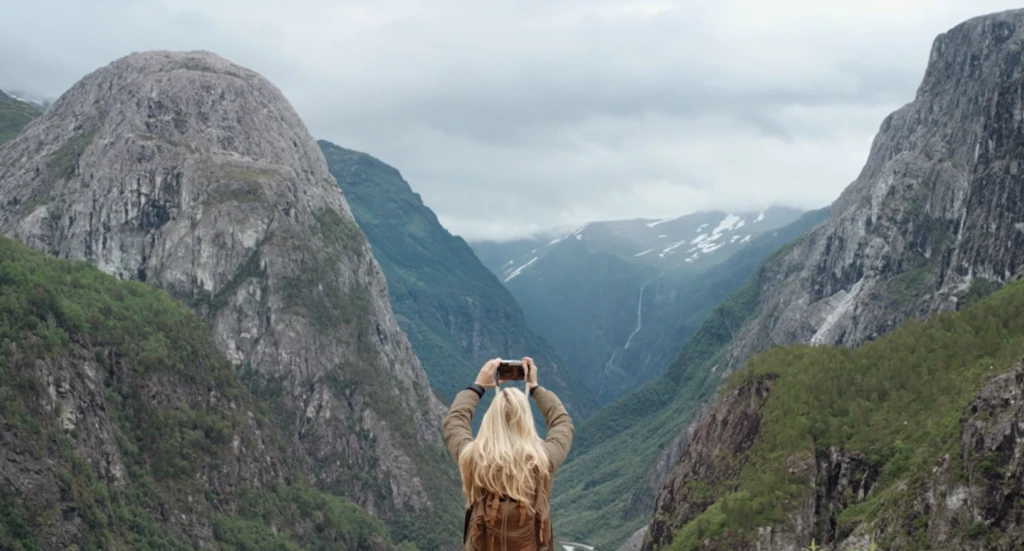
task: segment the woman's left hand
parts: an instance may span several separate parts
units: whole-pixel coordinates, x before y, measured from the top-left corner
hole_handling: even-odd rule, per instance
[[[485,389],[492,388],[497,386],[496,371],[501,361],[502,360],[496,358],[490,360],[483,365],[476,380],[476,383]]]

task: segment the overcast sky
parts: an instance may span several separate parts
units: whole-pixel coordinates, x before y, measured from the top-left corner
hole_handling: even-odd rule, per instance
[[[398,168],[450,231],[469,239],[518,237],[546,227],[578,225],[591,220],[672,216],[703,209],[757,209],[774,203],[813,209],[828,204],[857,176],[882,117],[913,98],[935,36],[969,17],[1016,7],[1010,0],[707,0],[622,2],[607,0],[0,0],[0,89],[25,89],[56,97],[85,74],[129,52],[150,49],[208,49],[265,75],[284,91],[316,137],[368,153]]]

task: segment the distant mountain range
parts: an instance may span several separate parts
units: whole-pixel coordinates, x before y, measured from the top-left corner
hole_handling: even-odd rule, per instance
[[[723,260],[761,233],[784,225],[795,220],[803,212],[792,208],[774,207],[763,211],[740,213],[727,213],[720,211],[705,211],[664,219],[641,219],[593,222],[561,236],[547,231],[542,236],[508,242],[481,241],[473,243],[474,249],[483,262],[507,283],[526,272],[548,255],[563,252],[567,247],[578,246],[573,242],[585,242],[589,254],[609,253],[640,265],[669,270],[683,270],[700,271]]]
[[[680,345],[716,303],[706,300],[710,297],[724,298],[743,282],[727,277],[730,283],[709,294],[702,274],[749,246],[752,241],[795,221],[803,212],[792,208],[774,207],[761,211],[736,213],[705,211],[660,220],[642,219],[594,222],[564,234],[547,233],[533,238],[506,242],[476,242],[471,244],[478,256],[505,284],[522,307],[531,326],[553,345],[559,354],[596,395],[603,404],[648,381],[662,371],[678,351]]]

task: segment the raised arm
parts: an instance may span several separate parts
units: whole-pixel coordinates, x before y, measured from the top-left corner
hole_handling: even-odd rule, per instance
[[[531,394],[548,426],[544,446],[552,463],[552,471],[557,470],[569,453],[574,434],[574,425],[566,409],[556,394],[549,390],[539,386],[532,389]]]
[[[472,433],[471,424],[472,416],[485,390],[498,385],[494,375],[501,359],[491,359],[483,365],[474,384],[459,392],[456,396],[443,423],[443,432],[446,446],[453,459],[457,462],[460,454],[465,446],[472,441]]]
[[[552,465],[552,472],[558,469],[567,456],[569,452],[574,434],[574,425],[566,409],[558,397],[551,391],[537,385],[537,368],[532,359],[527,357],[522,359],[526,370],[526,386],[530,395],[536,403],[546,422],[547,430],[544,446]]]
[[[460,391],[456,396],[443,423],[443,432],[446,445],[450,455],[457,462],[462,449],[472,440],[471,422],[473,414],[484,391],[482,387],[474,386]]]

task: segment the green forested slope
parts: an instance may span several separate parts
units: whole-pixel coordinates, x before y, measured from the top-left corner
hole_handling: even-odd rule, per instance
[[[332,174],[345,194],[357,223],[364,233],[385,275],[392,307],[423,366],[433,387],[447,400],[473,380],[483,362],[494,357],[516,358],[531,355],[542,370],[542,383],[558,394],[576,421],[581,420],[593,411],[593,399],[586,386],[580,383],[545,341],[532,333],[518,304],[498,280],[478,259],[464,240],[449,233],[397,170],[368,155],[345,149],[323,140],[319,142]]]
[[[40,115],[41,111],[34,106],[16,99],[0,91],[0,145],[16,136],[31,120]]]
[[[209,544],[218,550],[389,549],[388,534],[384,525],[351,502],[314,491],[292,467],[264,408],[246,392],[228,363],[215,348],[205,326],[182,305],[146,284],[115,280],[86,263],[52,259],[5,238],[0,238],[0,357],[0,451],[0,548],[13,550],[62,549],[188,550]]]

